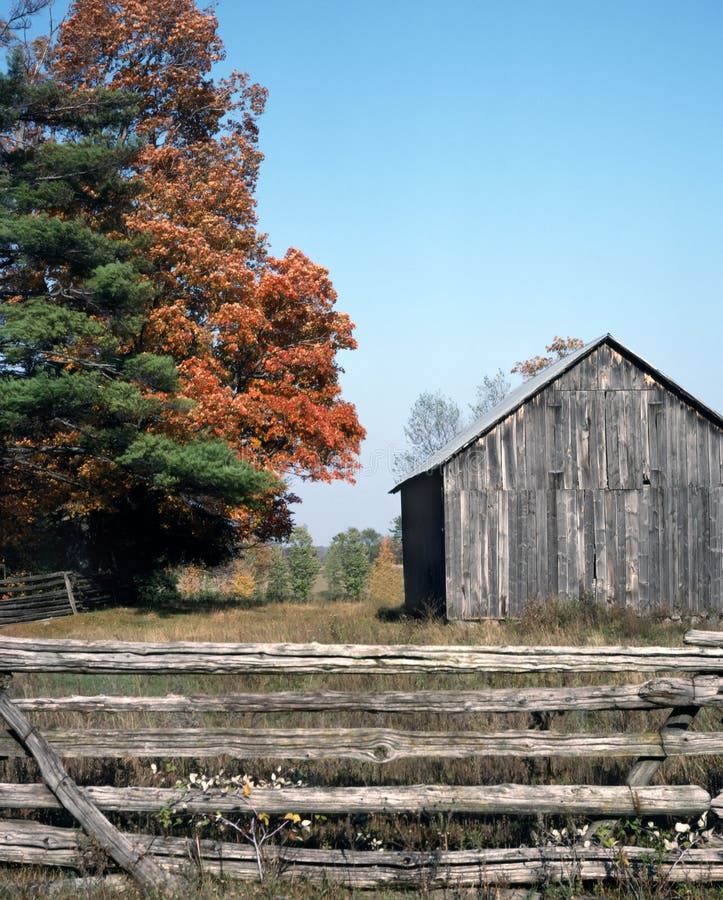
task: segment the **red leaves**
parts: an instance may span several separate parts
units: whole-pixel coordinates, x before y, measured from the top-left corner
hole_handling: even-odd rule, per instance
[[[293,248],[281,260],[265,256],[264,237],[256,232],[255,184],[262,156],[257,147],[257,118],[263,110],[266,91],[239,73],[217,82],[208,76],[213,62],[224,56],[213,13],[198,10],[192,0],[75,0],[63,25],[55,57],[55,73],[66,82],[87,87],[105,84],[138,92],[141,99],[137,131],[148,140],[137,161],[137,173],[144,186],[124,226],[141,240],[144,255],[152,262],[154,297],[137,338],[138,349],[174,356],[190,408],[175,407],[166,413],[166,427],[175,434],[206,432],[227,441],[244,459],[280,474],[294,472],[311,479],[352,479],[363,431],[353,406],[341,399],[336,351],[356,348],[349,317],[335,310],[337,297],[327,271]],[[276,533],[288,527],[288,509],[276,497],[264,511],[237,510],[232,514],[247,529]]]

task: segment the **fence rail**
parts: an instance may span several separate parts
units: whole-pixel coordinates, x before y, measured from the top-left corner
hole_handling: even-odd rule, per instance
[[[65,571],[39,575],[18,575],[0,580],[0,626],[19,622],[66,616],[107,604],[110,600],[110,589],[96,582],[92,582],[76,573]]]
[[[723,731],[690,731],[699,708],[723,706],[723,633],[689,632],[686,647],[441,647],[292,644],[216,644],[0,639],[0,671],[7,673],[149,674],[179,673],[281,675],[295,679],[300,674],[335,676],[360,675],[467,673],[477,679],[493,672],[530,677],[537,673],[645,671],[656,675],[642,683],[566,687],[529,686],[459,690],[381,691],[315,690],[151,696],[76,695],[56,698],[0,695],[0,711],[9,727],[0,737],[0,754],[8,758],[33,755],[44,773],[44,784],[0,784],[0,807],[9,810],[70,810],[90,836],[32,821],[0,819],[0,861],[81,868],[87,841],[93,839],[147,888],[177,890],[179,874],[193,858],[204,870],[242,879],[257,878],[259,862],[253,847],[233,843],[115,832],[103,813],[157,813],[163,810],[244,816],[252,814],[242,789],[92,785],[77,792],[96,818],[91,817],[73,792],[61,758],[135,758],[354,759],[381,766],[398,758],[551,757],[628,757],[636,759],[624,785],[499,784],[495,785],[411,784],[333,787],[253,788],[254,806],[274,816],[293,811],[330,815],[456,812],[471,815],[583,815],[591,818],[723,815],[723,799],[698,786],[649,784],[664,761],[671,756],[723,755]],[[346,851],[267,846],[267,862],[278,862],[280,875],[338,882],[354,887],[525,884],[553,880],[628,878],[634,870],[651,871],[651,850],[641,847],[580,846],[452,851]],[[25,717],[68,712],[118,715],[130,711],[187,719],[194,714],[283,713],[336,712],[473,714],[462,727],[435,731],[408,730],[401,727],[262,727],[40,728]],[[540,728],[479,731],[478,713],[498,714],[670,709],[663,726],[653,732],[566,732]],[[714,843],[684,851],[655,851],[655,877],[672,881],[723,881],[723,849]],[[139,872],[136,861],[144,859],[149,869]]]

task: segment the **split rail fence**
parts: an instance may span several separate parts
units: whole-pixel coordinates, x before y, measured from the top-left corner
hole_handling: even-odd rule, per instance
[[[242,817],[250,814],[243,792],[164,787],[99,785],[79,788],[64,770],[64,758],[98,758],[292,760],[352,759],[382,765],[401,758],[610,757],[633,759],[625,784],[525,784],[465,785],[443,784],[336,787],[253,788],[253,806],[269,814],[458,813],[483,816],[544,814],[581,815],[596,823],[627,817],[723,816],[723,799],[696,785],[650,784],[667,758],[723,754],[723,732],[691,729],[702,707],[723,708],[723,633],[695,632],[686,634],[686,647],[538,647],[275,644],[151,643],[0,639],[0,712],[8,729],[0,734],[0,757],[34,756],[44,781],[32,784],[0,783],[0,808],[33,812],[33,818],[0,818],[0,862],[81,868],[89,846],[100,847],[148,889],[175,891],[191,865],[224,878],[255,879],[258,873],[256,851],[248,843],[121,832],[104,813],[158,813],[164,809]],[[590,845],[419,851],[351,851],[284,845],[264,848],[266,864],[274,864],[280,876],[339,883],[352,888],[405,887],[430,889],[464,885],[530,885],[538,882],[612,879],[651,868],[649,848],[608,846]],[[272,676],[275,687],[286,679],[297,685],[321,674],[327,686],[340,676],[469,676],[474,686],[464,690],[294,690],[153,696],[95,695],[27,696],[28,673],[86,676],[150,676],[137,682],[149,687],[154,676]],[[658,731],[565,732],[535,728],[512,730],[469,730],[485,714],[568,712],[589,713],[602,710],[661,710],[664,721]],[[423,731],[392,727],[234,727],[241,714],[306,713],[322,711],[324,720],[352,710],[356,716],[430,712],[460,714],[467,728]],[[654,877],[675,881],[723,882],[723,846],[712,841],[680,851],[657,852]],[[495,673],[526,680],[549,673],[638,673],[638,683],[567,686],[484,686]],[[178,717],[178,727],[45,727],[52,714],[75,712],[97,723],[100,716],[130,712]],[[82,828],[61,828],[38,821],[43,811],[65,807]],[[230,714],[230,726],[187,727],[191,715]]]
[[[71,615],[107,604],[110,600],[110,591],[104,586],[91,582],[76,573],[65,571],[38,575],[19,575],[0,579],[0,625]]]

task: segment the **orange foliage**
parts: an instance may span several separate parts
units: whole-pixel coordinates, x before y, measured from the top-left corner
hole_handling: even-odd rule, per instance
[[[144,256],[152,262],[153,299],[133,349],[173,355],[191,408],[177,405],[166,410],[163,427],[178,437],[204,432],[227,441],[246,460],[281,476],[292,472],[315,480],[352,479],[363,431],[353,406],[341,398],[336,351],[356,347],[351,320],[335,309],[337,297],[327,271],[293,248],[280,260],[266,255],[263,236],[257,232],[254,190],[261,156],[257,146],[257,118],[263,109],[267,91],[236,71],[224,81],[210,76],[212,65],[225,56],[213,12],[199,10],[191,0],[75,0],[62,26],[52,64],[55,77],[73,87],[90,88],[103,84],[136,92],[141,99],[137,130],[146,140],[135,167],[144,187],[123,226],[129,235],[142,238]],[[243,528],[278,533],[288,529],[288,518],[279,497],[270,497],[266,510],[235,510],[231,514]]]
[[[520,374],[526,379],[532,377],[558,360],[576,351],[584,346],[584,342],[581,338],[572,337],[562,338],[556,335],[550,344],[545,348],[548,353],[553,353],[555,356],[536,356],[524,361],[518,361],[512,369],[512,373]]]
[[[396,563],[395,553],[392,540],[388,537],[383,537],[379,553],[371,569],[368,586],[371,597],[376,600],[392,604],[401,604],[404,600],[404,592],[402,567]]]

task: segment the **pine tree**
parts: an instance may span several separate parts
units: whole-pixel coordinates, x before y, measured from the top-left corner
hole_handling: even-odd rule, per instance
[[[0,76],[0,365],[0,549],[10,566],[67,565],[71,554],[94,566],[147,567],[152,560],[193,553],[208,554],[234,539],[233,506],[252,504],[274,487],[274,479],[241,461],[228,445],[210,435],[195,436],[181,425],[189,405],[181,396],[177,366],[170,355],[145,350],[143,336],[155,293],[141,241],[130,236],[123,223],[143,185],[126,174],[143,145],[134,135],[139,99],[131,93],[103,88],[75,91],[47,78],[29,79],[26,61],[18,51],[12,55],[8,72]],[[104,554],[112,546],[113,560]]]
[[[119,0],[113,3],[73,0],[55,41],[40,42],[47,69],[26,55],[3,82],[0,110],[0,391],[4,443],[0,447],[0,525],[18,538],[0,538],[0,548],[12,566],[28,550],[37,564],[38,534],[53,535],[56,557],[88,547],[96,566],[182,557],[214,562],[243,542],[287,537],[292,527],[289,505],[299,499],[288,493],[283,479],[290,474],[313,480],[352,479],[363,432],[353,406],[341,397],[337,351],[355,348],[352,322],[335,307],[337,297],[327,271],[294,248],[274,259],[257,229],[255,188],[261,158],[257,128],[267,92],[240,72],[215,80],[210,70],[225,55],[213,11],[198,9],[194,0]]]

